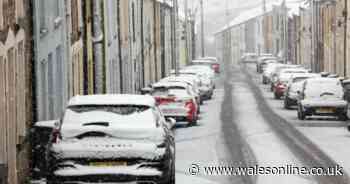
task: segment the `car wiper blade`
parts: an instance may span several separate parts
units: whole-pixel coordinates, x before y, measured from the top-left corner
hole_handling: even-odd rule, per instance
[[[108,127],[109,126],[109,122],[92,122],[90,123],[86,123],[82,125],[84,126],[103,126]]]
[[[329,92],[325,92],[320,95],[321,97],[327,95],[334,95],[334,93]]]

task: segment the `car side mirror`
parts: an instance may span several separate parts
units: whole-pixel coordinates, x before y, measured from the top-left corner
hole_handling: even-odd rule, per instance
[[[60,120],[51,120],[47,121],[41,121],[34,123],[34,127],[38,127],[49,128],[53,129],[59,127],[59,124]]]
[[[169,129],[173,129],[174,128],[176,124],[176,120],[173,118],[166,118],[167,125]]]
[[[140,90],[142,95],[144,95],[151,94],[152,90],[152,88],[148,87],[144,87],[146,88],[143,88]]]

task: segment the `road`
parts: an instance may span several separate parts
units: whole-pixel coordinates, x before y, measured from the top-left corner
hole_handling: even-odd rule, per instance
[[[325,151],[319,141],[315,143],[313,137],[305,134],[310,132],[295,126],[296,116],[294,111],[281,112],[281,101],[273,100],[259,83],[259,76],[253,72],[252,66],[244,67],[236,66],[218,78],[214,99],[206,102],[202,109],[201,119],[198,126],[188,128],[180,125],[176,130],[176,157],[177,183],[239,184],[244,183],[253,184],[296,183],[301,184],[328,183],[349,183],[347,175],[341,176],[277,175],[241,176],[206,176],[203,168],[196,177],[189,174],[189,169],[193,163],[200,166],[241,166],[282,167],[288,165],[307,168],[316,167],[332,167],[339,163],[337,158],[334,162],[334,152]],[[327,119],[322,126],[332,123],[334,127],[342,127],[345,123]],[[302,122],[298,121],[296,125],[304,125],[309,122]],[[314,123],[319,120],[310,120]],[[329,149],[329,140],[327,144]]]

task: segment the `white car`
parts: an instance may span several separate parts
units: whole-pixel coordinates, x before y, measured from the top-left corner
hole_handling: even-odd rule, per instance
[[[340,80],[336,78],[311,78],[304,81],[302,90],[298,92],[299,96],[298,103],[298,119],[303,120],[308,116],[318,115],[319,116],[335,116],[344,121],[348,119],[347,118],[348,102],[344,100],[344,90],[342,84]]]
[[[52,143],[49,147],[49,167],[48,184],[69,183],[112,183],[144,181],[147,183],[174,183],[175,171],[175,144],[173,135],[170,124],[175,125],[175,120],[167,122],[157,106],[153,97],[148,95],[90,95],[88,96],[78,96],[71,99],[58,126],[54,130],[52,136]]]
[[[284,108],[287,109],[294,105],[297,105],[298,95],[298,91],[301,91],[302,89],[303,84],[306,79],[313,78],[321,77],[321,75],[320,74],[312,73],[296,73],[298,74],[293,74],[291,78],[289,80],[287,84],[287,88],[284,95]]]
[[[175,119],[179,121],[187,121],[189,125],[196,125],[198,118],[198,114],[197,112],[198,106],[196,102],[195,96],[192,95],[190,91],[189,85],[184,82],[157,82],[152,87],[152,95],[156,100],[159,107],[165,117],[170,117]]]

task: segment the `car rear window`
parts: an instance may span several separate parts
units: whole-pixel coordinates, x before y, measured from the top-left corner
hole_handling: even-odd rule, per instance
[[[68,107],[68,109],[76,113],[83,113],[95,111],[101,111],[108,112],[121,115],[130,115],[130,114],[143,112],[151,108],[149,106],[135,105],[85,105],[83,106],[76,106]]]

